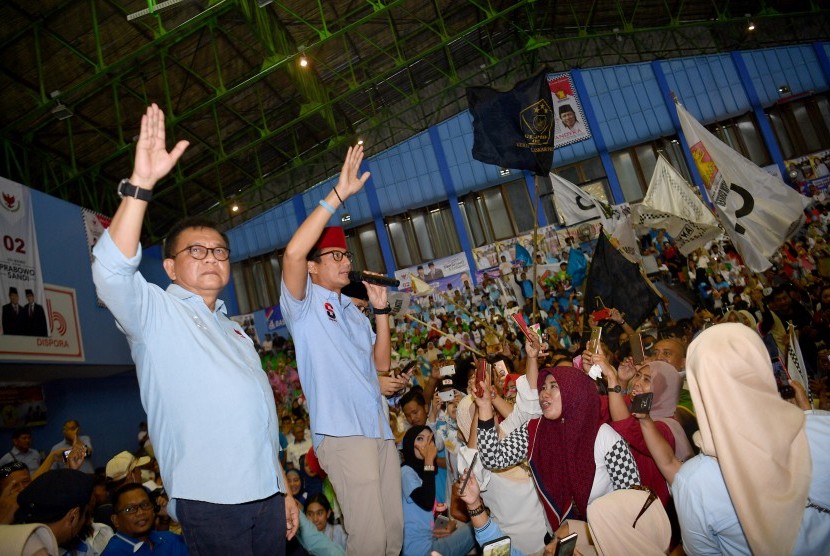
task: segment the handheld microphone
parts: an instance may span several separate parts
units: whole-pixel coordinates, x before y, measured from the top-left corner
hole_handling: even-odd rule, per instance
[[[351,270],[348,275],[350,280],[356,282],[362,282],[364,281],[371,284],[389,287],[397,287],[400,285],[400,281],[395,278],[364,273],[363,271],[357,271]]]

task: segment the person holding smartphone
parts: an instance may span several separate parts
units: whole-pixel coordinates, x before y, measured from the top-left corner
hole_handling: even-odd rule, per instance
[[[536,381],[542,415],[514,429],[505,439],[500,439],[495,428],[492,403],[489,395],[475,398],[479,410],[477,438],[481,460],[485,467],[493,469],[505,468],[527,459],[537,487],[537,493],[550,525],[549,533],[559,537],[562,533],[559,529],[567,519],[585,519],[588,503],[608,492],[640,483],[638,468],[624,439],[608,425],[601,423],[600,402],[595,383],[584,372],[572,367],[542,368]],[[485,392],[490,386],[485,384]]]
[[[607,414],[603,416],[609,423],[628,443],[641,474],[642,484],[649,487],[657,494],[665,507],[669,502],[670,493],[667,484],[649,450],[637,420],[632,414],[637,409],[631,407],[632,400],[639,396],[652,396],[650,409],[641,413],[648,413],[661,435],[671,447],[680,461],[684,461],[694,455],[691,444],[679,422],[674,417],[677,406],[681,384],[681,377],[674,367],[662,361],[654,361],[638,366],[634,376],[629,383],[630,389],[629,395],[623,394],[619,387],[619,381],[616,369],[608,363],[604,355],[600,353],[593,356],[593,363],[599,365],[608,383],[607,406]]]
[[[433,510],[436,501],[435,480],[435,466],[437,451],[431,429],[424,425],[411,427],[404,437],[402,445],[402,455],[403,461],[401,470],[404,522],[403,556],[422,556],[435,551],[445,556],[462,556],[468,553],[474,545],[473,533],[470,525],[440,516],[434,517]]]

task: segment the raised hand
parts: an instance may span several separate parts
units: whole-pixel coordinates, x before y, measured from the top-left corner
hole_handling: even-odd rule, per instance
[[[335,189],[342,200],[360,191],[370,176],[370,172],[365,172],[358,177],[360,166],[364,156],[363,145],[356,145],[349,148]]]
[[[152,189],[158,181],[169,173],[190,143],[185,140],[179,141],[169,153],[166,148],[166,141],[165,118],[163,112],[154,102],[142,117],[141,124],[141,129],[136,147],[136,152],[133,173],[129,181],[137,186],[147,189]]]

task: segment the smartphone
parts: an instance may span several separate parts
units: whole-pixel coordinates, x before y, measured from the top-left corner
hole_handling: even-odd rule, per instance
[[[631,407],[631,413],[649,414],[651,408],[653,397],[653,393],[649,392],[648,393],[640,394],[633,397]]]
[[[556,546],[554,556],[572,556],[575,550],[578,534],[575,532],[560,539]]]
[[[488,362],[484,359],[478,359],[476,362],[475,387],[475,395],[480,398],[484,396],[484,390],[480,383],[486,381],[486,376],[489,371],[489,366]]]
[[[482,545],[482,556],[509,556],[511,552],[511,540],[508,536],[504,536],[491,541],[487,542]]]
[[[529,329],[527,324],[522,313],[518,312],[511,315],[511,316],[526,337],[530,337]]]
[[[591,313],[591,317],[595,322],[599,322],[610,319],[611,315],[610,309],[604,307]]]
[[[591,328],[591,334],[589,342],[590,342],[591,348],[594,353],[599,353],[601,348],[600,343],[602,332],[602,327],[596,326]]]
[[[645,359],[645,355],[643,346],[642,341],[642,335],[638,333],[633,335],[629,339],[631,354],[635,365],[639,365],[643,363]]]
[[[406,366],[401,369],[391,371],[394,378],[398,378],[404,375],[410,371],[415,365],[417,361],[410,361]]]
[[[479,454],[480,453],[476,452],[472,461],[469,467],[462,483],[461,487],[459,491],[459,496],[463,495],[464,492],[469,479],[473,471],[473,468],[478,458]]]
[[[434,529],[447,529],[449,524],[450,518],[446,516],[442,515],[438,515],[435,519],[434,524]]]
[[[455,376],[455,366],[453,362],[448,365],[444,365],[439,368],[439,377]]]
[[[63,451],[63,457],[64,461],[67,461],[72,450],[71,448]]]

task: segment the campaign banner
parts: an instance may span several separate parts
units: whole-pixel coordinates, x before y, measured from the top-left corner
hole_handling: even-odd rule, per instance
[[[533,242],[533,233],[529,232],[519,236],[474,248],[473,252],[479,277],[485,270],[489,276],[499,276],[499,267],[502,257],[513,266],[520,267],[516,253],[516,247],[517,243],[525,247],[534,257],[537,250],[544,255],[546,263],[551,256],[558,259],[561,252],[569,249],[568,238],[573,246],[579,246],[583,243],[597,239],[601,225],[599,221],[591,221],[569,228],[559,228],[555,225],[550,225],[538,228],[536,248],[532,248]]]
[[[265,309],[264,312],[267,330],[270,332],[276,331],[278,329],[286,326],[284,317],[282,316],[279,304]]]
[[[44,284],[43,288],[46,300],[44,310],[52,331],[51,335],[40,337],[20,335],[0,335],[0,360],[18,360],[52,362],[81,362],[85,360],[75,289],[56,285]]]
[[[414,276],[438,290],[446,290],[449,284],[454,287],[461,287],[465,281],[470,281],[470,268],[464,253],[458,253],[447,257],[432,261],[426,265],[419,265],[402,269],[395,271],[395,277],[401,282],[398,289],[402,291],[412,291],[410,276]]]
[[[548,85],[550,89],[555,118],[554,135],[554,149],[559,148],[563,146],[588,139],[591,135],[587,122],[582,111],[580,102],[569,74],[548,75]]]
[[[812,197],[827,191],[830,186],[830,150],[824,150],[800,157],[786,160],[784,162],[790,178],[798,187],[801,193]]]
[[[0,176],[0,228],[2,235],[0,246],[0,297],[2,305],[2,336],[48,336],[50,325],[43,307],[44,291],[31,199],[31,192],[29,188]]]

